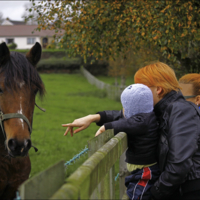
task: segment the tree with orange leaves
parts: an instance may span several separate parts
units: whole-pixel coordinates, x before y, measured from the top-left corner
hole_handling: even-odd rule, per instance
[[[200,4],[198,0],[160,0],[156,1],[148,0],[110,0],[106,1],[102,0],[96,1],[80,0],[58,0],[52,1],[48,0],[40,1],[36,4],[34,0],[32,0],[32,9],[36,10],[38,14],[38,30],[43,29],[49,29],[54,30],[57,34],[62,28],[66,31],[60,41],[68,50],[70,56],[82,55],[86,62],[87,57],[93,56],[98,59],[113,57],[113,58],[121,54],[125,54],[130,48],[134,47],[141,48],[141,42],[152,45],[157,46],[165,58],[172,62],[179,61],[186,67],[188,71],[199,71],[200,69],[198,68],[200,60],[199,50],[200,32]]]

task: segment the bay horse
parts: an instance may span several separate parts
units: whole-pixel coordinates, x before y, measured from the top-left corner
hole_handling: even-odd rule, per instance
[[[0,199],[14,199],[16,196],[16,191],[21,183],[28,179],[31,169],[31,165],[28,153],[29,149],[32,147],[31,136],[33,116],[36,94],[39,93],[41,97],[44,95],[45,91],[44,85],[36,69],[36,64],[40,61],[42,49],[40,44],[37,42],[25,56],[16,52],[10,52],[5,42],[0,45]]]

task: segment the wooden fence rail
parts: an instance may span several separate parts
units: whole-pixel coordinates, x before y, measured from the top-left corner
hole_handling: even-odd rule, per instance
[[[116,198],[121,200],[125,191],[124,180],[125,175],[126,176],[127,172],[125,164],[125,158],[124,153],[127,148],[127,135],[122,132],[114,136],[113,130],[108,130],[88,142],[89,153],[88,154],[89,158],[72,174],[68,178],[65,184],[63,179],[64,175],[63,175],[64,165],[62,170],[59,166],[57,171],[54,166],[54,175],[60,174],[59,175],[58,179],[61,179],[56,186],[56,192],[55,189],[51,189],[51,192],[45,196],[41,193],[38,194],[37,187],[33,187],[31,196],[38,197],[34,199],[86,199],[115,199],[115,166],[116,162],[120,159],[120,181],[120,197]],[[31,198],[31,197],[27,198],[27,191],[25,187],[29,188],[34,184],[32,183],[42,179],[37,177],[37,180],[34,177],[20,186],[20,195],[23,199],[27,199]],[[55,185],[55,180],[50,179],[48,184]],[[40,192],[44,186],[46,189],[46,185],[40,184]],[[42,175],[42,178],[45,179],[44,175]],[[62,183],[62,186],[59,184]],[[54,179],[56,179],[55,175]],[[59,164],[56,165],[60,166]]]

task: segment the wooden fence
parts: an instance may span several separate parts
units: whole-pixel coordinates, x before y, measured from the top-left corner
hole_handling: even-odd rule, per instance
[[[124,87],[119,86],[115,86],[108,84],[107,84],[99,80],[89,72],[82,66],[80,70],[81,70],[81,72],[87,79],[90,84],[94,85],[98,88],[101,89],[105,89],[108,97],[109,98],[114,100],[119,99],[121,92],[126,88]]]
[[[88,154],[89,158],[72,174],[67,178],[65,183],[64,176],[64,163],[65,162],[61,161],[38,175],[30,179],[25,182],[20,186],[19,191],[21,199],[90,199],[115,199],[115,191],[117,190],[115,187],[115,166],[117,161],[120,160],[120,166],[118,171],[119,173],[119,197],[116,199],[127,199],[127,196],[123,194],[125,193],[124,179],[127,174],[127,171],[125,163],[125,157],[124,153],[127,148],[127,137],[125,133],[121,132],[114,136],[113,130],[108,130],[88,142],[89,153]]]

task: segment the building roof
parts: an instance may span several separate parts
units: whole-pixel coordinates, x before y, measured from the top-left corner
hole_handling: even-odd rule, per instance
[[[26,25],[26,22],[25,21],[21,21],[11,20],[8,18],[4,19],[3,19],[1,23],[1,25]]]
[[[25,25],[26,23],[27,22],[21,21],[8,20],[14,25]]]
[[[22,37],[33,36],[46,37],[50,37],[54,35],[55,33],[55,31],[53,30],[48,30],[34,31],[37,27],[37,25],[3,25],[1,26],[0,24],[0,37]],[[35,32],[33,33],[32,33],[33,31]]]

